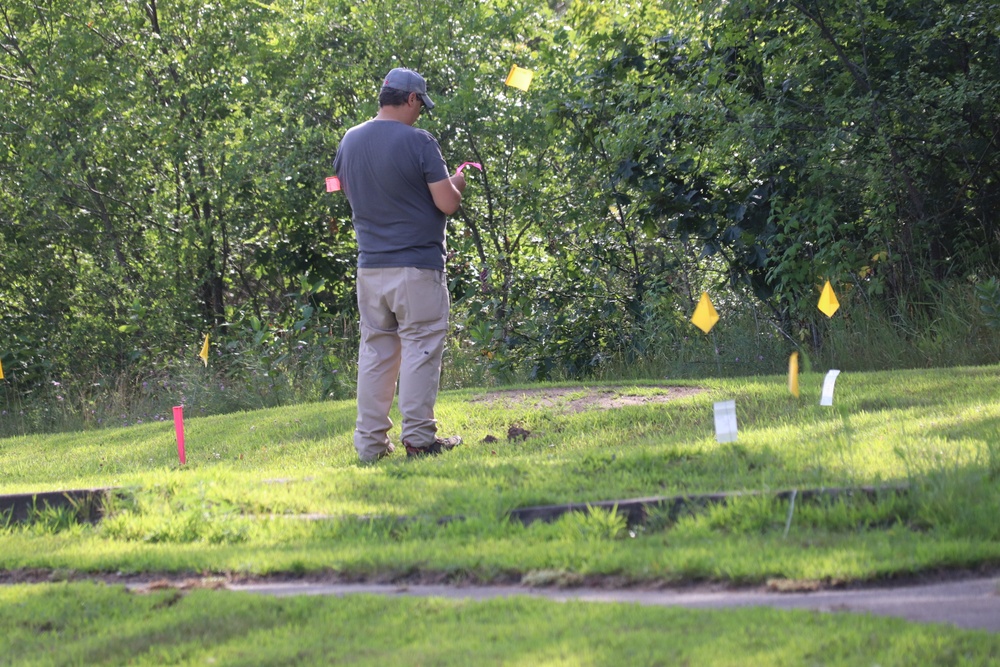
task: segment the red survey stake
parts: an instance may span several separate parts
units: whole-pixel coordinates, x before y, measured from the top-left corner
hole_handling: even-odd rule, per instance
[[[174,421],[179,460],[182,465],[186,463],[183,420],[183,406],[174,406],[173,411]]]

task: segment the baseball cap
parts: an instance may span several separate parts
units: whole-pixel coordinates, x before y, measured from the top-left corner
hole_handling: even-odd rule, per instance
[[[434,104],[427,94],[426,82],[422,76],[416,72],[412,70],[404,68],[393,68],[386,76],[382,85],[383,88],[391,88],[407,92],[416,92],[419,96],[426,108],[430,110],[434,108]]]

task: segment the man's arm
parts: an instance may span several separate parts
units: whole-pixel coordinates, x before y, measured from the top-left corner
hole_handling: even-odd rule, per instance
[[[447,178],[437,182],[428,184],[435,206],[440,210],[447,215],[452,215],[457,211],[461,203],[462,197],[462,193],[467,185],[463,174],[458,173]]]

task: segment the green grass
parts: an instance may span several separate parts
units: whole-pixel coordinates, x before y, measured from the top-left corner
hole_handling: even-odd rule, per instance
[[[467,444],[441,457],[413,462],[398,454],[376,465],[359,465],[351,443],[354,403],[330,402],[187,420],[187,466],[179,466],[171,423],[0,440],[0,493],[106,486],[128,491],[99,526],[68,524],[58,516],[3,528],[0,569],[45,568],[90,571],[241,572],[252,573],[333,571],[348,576],[414,577],[426,574],[458,580],[508,581],[542,571],[576,576],[613,575],[632,581],[706,580],[760,582],[775,578],[835,581],[876,579],[942,568],[971,568],[1000,565],[1000,529],[991,510],[1000,504],[1000,378],[995,367],[840,375],[833,409],[817,405],[823,374],[803,375],[801,399],[788,395],[783,377],[704,381],[705,393],[668,402],[606,410],[574,411],[573,394],[546,403],[531,395],[488,401],[485,391],[445,392],[437,411],[443,432],[463,434]],[[526,527],[505,518],[512,507],[710,492],[870,485],[909,484],[909,494],[886,493],[877,499],[798,501],[789,522],[789,504],[763,495],[672,517],[655,515],[645,526],[628,528],[621,517],[600,513]],[[741,435],[735,444],[714,441],[713,401],[735,398]],[[614,387],[621,394],[664,394],[655,382]],[[507,441],[507,429],[514,425],[532,432],[527,440]],[[463,517],[441,526],[441,517]]]
[[[1000,565],[1000,400],[1000,368],[986,367],[885,373],[843,373],[838,380],[833,409],[818,406],[823,374],[805,374],[799,400],[788,395],[783,376],[697,382],[704,392],[674,401],[579,412],[583,389],[543,402],[535,385],[492,399],[485,390],[444,392],[437,411],[444,433],[462,433],[467,444],[439,458],[412,461],[398,455],[374,465],[359,465],[351,443],[354,402],[329,402],[186,420],[187,466],[179,465],[171,423],[0,440],[0,493],[114,486],[123,490],[100,525],[76,523],[70,510],[39,509],[26,524],[0,517],[0,570],[51,570],[62,580],[87,572],[330,574],[353,578],[569,584],[607,576],[620,583],[712,581],[790,585],[884,579],[949,568],[986,568]],[[0,586],[0,664],[535,664],[857,665],[994,664],[1000,657],[997,635],[871,616],[757,609],[700,611],[517,598],[484,602],[369,597],[276,599],[221,591],[130,593],[123,588],[89,583]],[[654,512],[642,526],[629,526],[613,511],[566,515],[555,523],[524,526],[505,517],[510,509],[528,505],[728,491],[883,485],[907,485],[908,492],[787,503],[765,493],[680,513]],[[740,430],[736,443],[718,444],[714,438],[713,401],[735,398]],[[590,389],[651,397],[669,391],[649,381],[622,385],[589,384]],[[524,441],[505,438],[512,425],[532,432]]]
[[[959,630],[945,625],[921,626],[894,619],[870,616],[762,609],[711,611],[645,607],[627,604],[557,602],[519,597],[482,602],[369,596],[280,598],[206,590],[160,590],[145,594],[130,593],[122,587],[87,583],[0,587],[0,663],[23,665],[215,664],[220,665],[350,664],[355,665],[709,665],[990,665],[1000,659],[1000,637],[984,632]]]

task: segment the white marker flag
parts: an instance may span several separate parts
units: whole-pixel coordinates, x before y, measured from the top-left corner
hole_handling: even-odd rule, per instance
[[[833,396],[834,388],[837,377],[841,372],[838,370],[830,370],[826,376],[824,381],[820,403],[821,406],[833,406]]]
[[[714,406],[716,436],[717,442],[722,443],[736,441],[737,437],[737,426],[735,400],[716,402]]]

